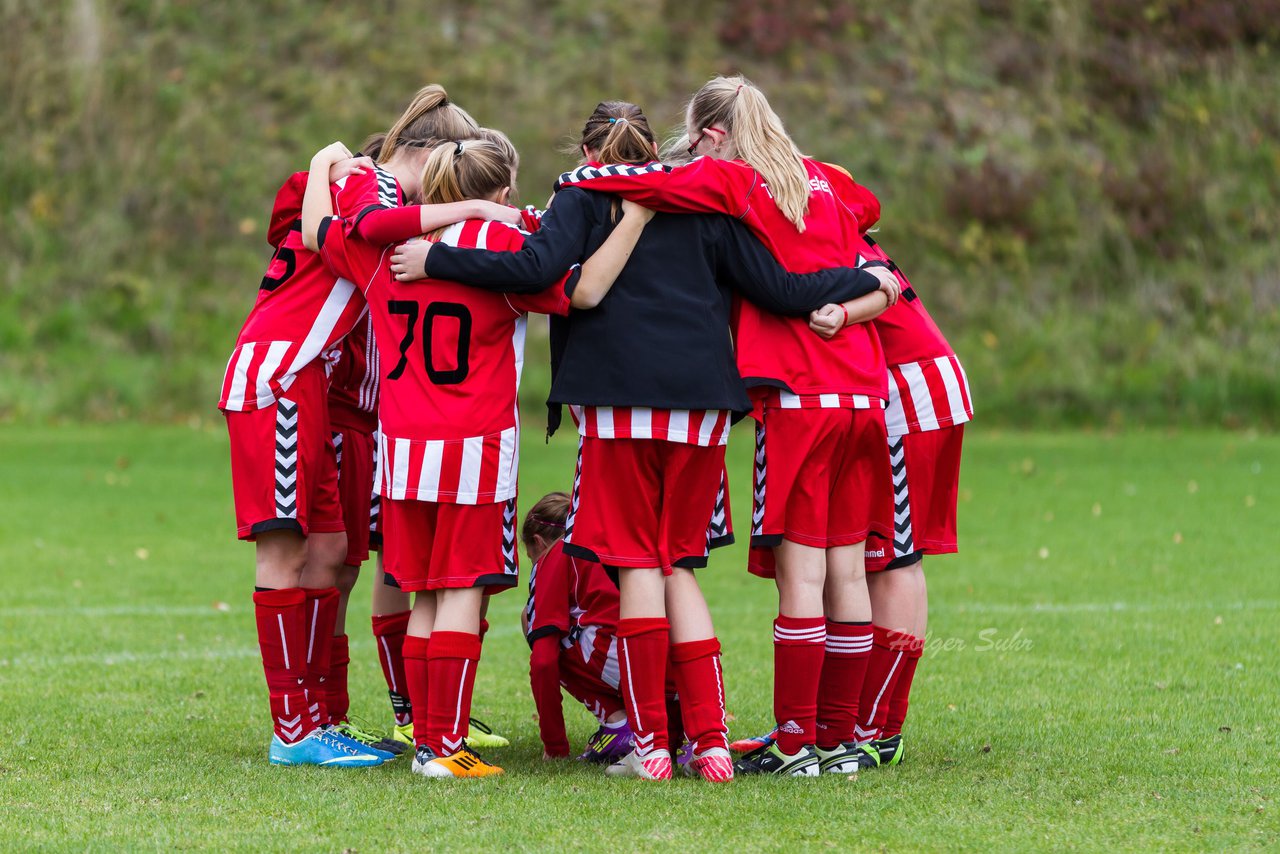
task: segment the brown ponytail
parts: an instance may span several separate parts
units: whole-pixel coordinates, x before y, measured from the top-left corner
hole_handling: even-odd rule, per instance
[[[599,103],[583,128],[580,145],[593,152],[600,163],[620,163],[637,164],[646,163],[655,159],[655,137],[642,110],[634,104],[622,101],[606,101]]]
[[[780,119],[772,109],[763,93],[744,76],[713,78],[695,94],[689,104],[687,115],[690,128],[699,130],[716,126],[726,130],[725,142],[730,148],[729,154],[747,163],[763,177],[777,206],[800,232],[804,232],[804,218],[808,212],[810,188],[802,154],[788,135]]]
[[[444,87],[437,84],[430,84],[419,90],[409,105],[385,135],[377,155],[377,163],[387,163],[398,149],[405,146],[423,148],[439,141],[464,139],[476,136],[478,126],[471,116],[450,101]]]
[[[533,550],[535,536],[541,536],[546,542],[551,543],[565,535],[565,528],[570,506],[570,496],[563,492],[553,492],[546,495],[530,508],[524,520],[521,531],[522,542],[528,552]]]

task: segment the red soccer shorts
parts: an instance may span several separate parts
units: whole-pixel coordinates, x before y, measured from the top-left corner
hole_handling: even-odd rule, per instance
[[[384,541],[383,548],[384,568],[405,592],[470,587],[504,588],[516,585],[519,579],[516,546],[516,499],[498,503],[470,505],[387,499],[381,505]]]
[[[963,424],[930,431],[910,433],[887,440],[888,457],[892,472],[894,508],[892,540],[876,535],[866,545],[866,568],[868,572],[883,570],[895,561],[915,562],[907,559],[914,554],[944,554],[957,552],[957,507],[961,453],[964,428]]]
[[[348,566],[358,566],[368,559],[371,545],[371,534],[374,523],[371,519],[372,500],[375,488],[376,445],[372,434],[361,429],[333,424],[331,434],[336,454],[338,477],[338,488],[343,518],[346,524],[348,548],[344,563]]]
[[[668,575],[675,566],[691,568],[705,567],[711,545],[728,544],[726,489],[724,470],[725,446],[707,447],[648,439],[602,439],[584,436],[580,441],[578,463],[564,549],[569,555],[620,568],[660,567]]]
[[[619,690],[620,675],[616,637],[611,629],[602,630],[596,625],[580,626],[572,640],[572,647],[561,647],[560,659],[562,672],[570,672],[615,693]]]
[[[299,371],[290,387],[270,407],[249,411],[224,411],[230,438],[230,454],[238,538],[253,541],[260,533],[276,530],[293,530],[305,536],[311,533],[333,533],[345,531],[339,498],[337,468],[326,403],[326,379],[323,366],[318,360]]]
[[[752,547],[773,548],[786,539],[799,544],[823,549],[856,544],[866,539],[870,531],[888,517],[886,486],[891,479],[885,450],[886,435],[883,409],[772,409],[765,409],[763,422],[757,426],[752,537]]]

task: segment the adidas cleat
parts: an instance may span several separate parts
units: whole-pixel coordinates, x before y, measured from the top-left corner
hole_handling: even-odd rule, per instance
[[[453,754],[442,757],[435,757],[422,762],[419,761],[423,751],[432,752],[424,746],[418,748],[413,767],[414,772],[433,778],[472,778],[503,775],[503,769],[485,760],[468,747],[463,747]]]
[[[469,720],[469,731],[466,737],[465,742],[468,747],[489,749],[507,747],[510,743],[508,739],[495,733],[488,725],[472,716]]]
[[[633,750],[619,760],[605,769],[606,775],[620,777],[635,777],[647,780],[670,780],[672,776],[672,762],[670,752],[664,749],[656,749],[641,757]]]
[[[374,749],[392,754],[393,758],[399,756],[407,750],[407,746],[394,738],[382,736],[368,731],[349,721],[345,721],[332,727],[337,733]]]
[[[345,741],[350,745],[363,749],[365,751],[382,756],[386,760],[394,759],[398,754],[392,752],[358,740],[340,731],[337,727],[331,725],[321,728],[326,732],[338,739]]]
[[[877,766],[890,766],[900,764],[903,760],[904,748],[901,734],[887,738],[875,740],[863,746],[863,749],[870,752],[874,751],[878,758]]]
[[[853,742],[847,742],[830,749],[816,747],[815,752],[819,760],[819,773],[855,774],[859,771],[877,767],[879,763],[877,754]]]
[[[713,747],[701,752],[692,752],[690,760],[682,766],[687,774],[700,776],[708,782],[723,783],[732,781],[734,774],[734,765],[731,755],[728,750],[722,747]]]
[[[742,757],[733,764],[736,773],[745,775],[766,774],[781,776],[816,777],[819,773],[819,758],[812,747],[804,746],[798,753],[791,755],[782,752],[774,742]]]
[[[749,753],[772,744],[776,739],[776,728],[767,734],[748,738],[732,742],[729,746],[730,750],[735,753]]]
[[[403,725],[394,725],[391,734],[392,739],[411,748],[414,744],[414,724],[411,722]]]
[[[600,726],[587,742],[586,749],[577,758],[581,761],[610,764],[616,762],[632,750],[633,746],[632,732],[628,724],[624,721],[617,727]]]
[[[327,729],[316,729],[300,740],[288,745],[274,734],[269,749],[269,764],[284,766],[307,765],[342,767],[367,767],[380,765],[392,758],[392,754],[376,751]]]
[[[426,771],[426,766],[438,758],[432,749],[424,744],[416,747],[411,768],[412,773],[418,774],[424,776],[434,776]]]

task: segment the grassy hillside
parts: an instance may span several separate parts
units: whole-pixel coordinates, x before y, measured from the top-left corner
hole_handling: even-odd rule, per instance
[[[1,252],[8,261],[0,290],[0,417],[168,417],[211,410],[220,373],[268,255],[263,236],[270,200],[281,179],[334,137],[353,143],[388,125],[418,85],[438,80],[482,122],[508,130],[523,153],[522,195],[539,203],[567,161],[558,152],[599,98],[624,97],[643,103],[656,123],[675,124],[686,96],[714,72],[742,70],[763,86],[806,151],[844,164],[883,198],[885,213],[879,238],[907,271],[966,362],[982,418],[1039,423],[1193,422],[1274,426],[1280,419],[1276,341],[1280,330],[1280,76],[1280,0],[915,0],[879,5],[774,0],[505,3],[393,2],[346,4],[96,0],[0,3]]]

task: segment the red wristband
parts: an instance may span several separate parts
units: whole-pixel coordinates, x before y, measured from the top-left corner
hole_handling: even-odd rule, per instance
[[[842,303],[840,306],[844,316],[843,326],[847,326],[849,323],[849,315],[846,306]]]

